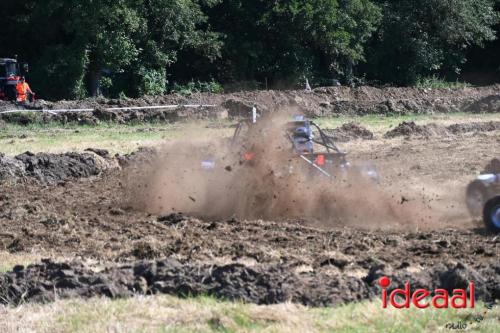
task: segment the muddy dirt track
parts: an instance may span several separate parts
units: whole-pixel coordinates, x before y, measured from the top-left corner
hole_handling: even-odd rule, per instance
[[[27,300],[45,301],[60,297],[104,295],[114,297],[159,293],[182,295],[206,294],[264,304],[290,301],[321,306],[379,297],[377,279],[384,274],[392,278],[396,287],[409,280],[416,287],[453,289],[466,286],[469,280],[476,281],[478,298],[485,300],[500,299],[500,237],[484,234],[478,222],[468,216],[463,199],[465,187],[499,152],[500,132],[494,125],[481,124],[471,131],[462,126],[433,126],[446,130],[428,133],[407,124],[399,126],[404,134],[390,138],[373,138],[352,124],[338,130],[347,132],[351,127],[360,139],[347,142],[342,146],[350,152],[351,162],[373,160],[381,172],[380,190],[384,195],[364,199],[383,205],[382,198],[406,214],[418,213],[405,207],[416,205],[425,218],[414,223],[364,219],[353,225],[303,217],[266,220],[224,217],[216,219],[190,217],[176,213],[154,214],[135,209],[123,196],[126,186],[123,175],[127,169],[156,153],[148,149],[131,156],[110,156],[98,149],[82,154],[48,155],[25,154],[14,159],[0,156],[4,179],[0,196],[0,250],[16,254],[35,253],[67,263],[47,261],[28,267],[15,267],[13,272],[0,275],[0,302],[16,304]],[[356,205],[365,205],[362,194]]]

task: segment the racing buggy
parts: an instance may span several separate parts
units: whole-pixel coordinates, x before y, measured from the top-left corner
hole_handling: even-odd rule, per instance
[[[346,153],[337,147],[332,136],[311,120],[301,116],[291,118],[278,115],[264,115],[257,122],[256,117],[238,123],[232,137],[223,143],[223,147],[214,147],[211,152],[205,151],[201,161],[205,176],[197,178],[197,183],[204,182],[208,184],[206,198],[219,198],[209,201],[200,210],[206,216],[220,216],[222,211],[226,214],[251,218],[302,217],[307,216],[320,219],[335,216],[346,207],[340,207],[347,196],[339,195],[343,190],[347,190],[346,195],[378,183],[378,174],[372,165],[353,165],[347,161]],[[222,199],[224,203],[223,207],[217,202]]]
[[[254,167],[263,163],[272,164],[273,174],[278,177],[285,177],[299,172],[311,178],[319,176],[332,180],[345,180],[348,174],[378,182],[378,173],[373,165],[367,164],[353,167],[346,159],[346,152],[340,150],[335,143],[333,137],[329,135],[313,121],[302,116],[297,116],[291,121],[278,123],[268,122],[264,119],[258,123],[255,118],[251,120],[245,120],[238,123],[231,141],[231,150],[238,155],[239,165]],[[215,168],[216,162],[207,158],[202,164],[205,169]]]

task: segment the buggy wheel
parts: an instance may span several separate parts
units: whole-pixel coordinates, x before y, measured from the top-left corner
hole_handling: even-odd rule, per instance
[[[500,233],[500,196],[497,196],[487,202],[484,208],[483,217],[484,222],[487,230],[493,233]]]
[[[487,190],[484,184],[480,180],[476,180],[468,185],[466,192],[466,201],[467,207],[472,217],[477,217],[481,216],[485,202],[487,199]]]

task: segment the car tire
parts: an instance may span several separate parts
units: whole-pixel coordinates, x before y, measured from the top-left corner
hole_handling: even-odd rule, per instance
[[[498,196],[493,198],[487,202],[484,208],[483,214],[483,218],[486,228],[489,232],[496,233],[494,234],[500,233],[500,196]]]

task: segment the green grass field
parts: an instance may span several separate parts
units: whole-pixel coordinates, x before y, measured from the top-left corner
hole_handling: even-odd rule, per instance
[[[400,124],[401,122],[406,121],[406,122],[413,121],[418,124],[437,123],[443,125],[449,125],[455,123],[494,121],[500,121],[500,115],[495,113],[485,114],[455,113],[448,113],[446,114],[423,114],[393,115],[388,116],[380,115],[370,115],[355,117],[342,116],[334,118],[322,118],[315,120],[320,126],[327,128],[331,128],[339,126],[350,121],[357,122],[366,127],[375,133],[380,134],[384,133]]]
[[[0,308],[0,323],[5,326],[3,332],[133,332],[344,332],[442,332],[453,331],[445,327],[449,323],[467,323],[467,332],[498,332],[500,313],[499,306],[488,311],[481,303],[473,310],[397,309],[382,309],[380,301],[375,301],[350,304],[334,308],[310,308],[290,303],[267,306],[220,301],[207,297],[201,297],[190,299],[181,299],[170,296],[139,296],[131,299],[111,300],[102,298],[87,300],[65,300],[43,305],[30,304],[15,308]]]
[[[112,153],[127,153],[135,150],[140,146],[153,146],[170,140],[191,138],[204,139],[228,137],[233,133],[235,121],[201,121],[185,123],[181,122],[173,124],[163,123],[122,124],[110,123],[101,123],[95,126],[82,126],[75,124],[64,125],[57,123],[51,123],[47,124],[37,123],[25,126],[9,124],[0,125],[0,152],[10,155],[22,153],[28,150],[34,152],[50,152],[57,153],[71,151],[82,151],[88,147],[107,149]],[[500,114],[471,114],[458,113],[454,114],[420,115],[388,116],[372,115],[357,117],[347,117],[323,118],[315,120],[319,125],[325,128],[334,128],[351,121],[358,122],[380,136],[403,121],[414,121],[422,124],[432,122],[436,122],[444,125],[462,122],[500,120]]]
[[[49,152],[58,153],[72,151],[82,151],[89,147],[107,149],[112,153],[128,153],[134,151],[140,146],[153,146],[170,140],[179,139],[188,136],[201,139],[229,136],[233,130],[228,123],[192,122],[194,123],[160,124],[142,124],[124,125],[113,123],[102,123],[96,126],[82,126],[74,124],[64,125],[55,123],[49,124],[35,124],[27,126],[5,124],[0,132],[0,152],[10,155],[22,153],[28,150],[34,152]]]
[[[36,254],[27,253],[19,254],[11,253],[4,251],[0,251],[0,274],[5,272],[10,271],[17,265],[27,265],[32,264],[37,262],[42,258]]]

